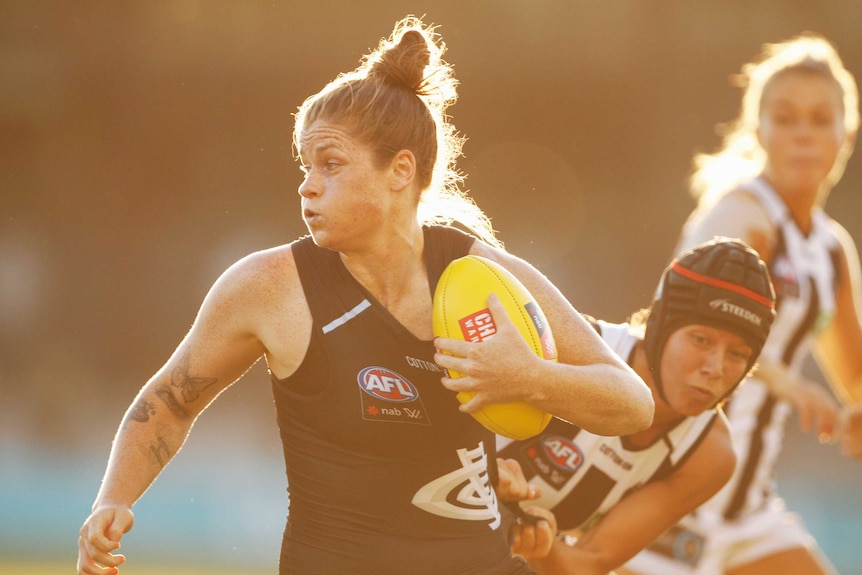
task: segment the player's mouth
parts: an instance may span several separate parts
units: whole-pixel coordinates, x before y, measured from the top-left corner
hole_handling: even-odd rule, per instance
[[[714,394],[710,390],[694,386],[690,386],[691,393],[699,400],[708,401],[714,401]]]

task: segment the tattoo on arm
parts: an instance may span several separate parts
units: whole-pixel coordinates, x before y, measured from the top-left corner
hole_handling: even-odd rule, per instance
[[[171,377],[171,385],[181,390],[184,401],[187,403],[194,401],[200,396],[200,392],[209,387],[217,382],[217,378],[196,377],[192,377],[189,373],[190,358],[187,352],[179,364],[173,371]]]
[[[168,385],[163,385],[156,388],[155,393],[175,416],[182,417],[188,417],[189,415],[188,411],[181,406],[174,396]]]
[[[133,420],[139,422],[147,422],[151,415],[155,414],[155,406],[149,401],[142,397],[141,396],[135,403],[129,413],[129,417]]]
[[[161,468],[165,468],[171,457],[171,451],[163,437],[158,437],[156,441],[152,442],[147,448],[147,455],[150,460]]]
[[[153,465],[160,468],[164,468],[179,448],[183,440],[167,426],[162,426],[158,430],[154,439],[139,444],[139,448]]]
[[[171,387],[177,388],[181,394],[184,402],[189,403],[199,398],[201,391],[217,382],[216,378],[193,377],[189,375],[189,368],[190,360],[188,352],[172,372],[170,386],[166,384],[160,385],[154,390],[155,395],[164,403],[172,414],[178,417],[186,418],[190,415],[187,409],[177,400]],[[156,413],[157,407],[155,403],[144,397],[139,397],[129,411],[124,422],[124,426],[131,421],[146,423]]]

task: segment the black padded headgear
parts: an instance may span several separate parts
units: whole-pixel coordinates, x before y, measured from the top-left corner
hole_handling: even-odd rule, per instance
[[[746,373],[751,370],[766,340],[775,316],[775,294],[767,267],[756,252],[740,240],[718,237],[680,254],[665,270],[659,283],[645,327],[644,346],[648,363],[660,397],[666,401],[661,380],[660,361],[667,338],[676,330],[688,324],[702,324],[724,329],[739,335],[750,345],[753,351]]]

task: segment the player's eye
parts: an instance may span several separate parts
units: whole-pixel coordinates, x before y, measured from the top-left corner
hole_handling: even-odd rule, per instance
[[[746,347],[747,348],[733,349],[731,351],[731,356],[736,360],[741,361],[746,363],[750,360],[752,353],[753,353],[751,349]]]
[[[831,126],[833,122],[833,117],[829,114],[821,113],[819,114],[815,114],[812,120],[813,124],[817,126]]]
[[[786,113],[778,113],[773,116],[773,121],[776,125],[781,126],[789,126],[795,124],[795,119],[793,115]]]
[[[691,332],[690,337],[691,341],[697,345],[703,346],[707,344],[709,340],[705,335],[695,332]]]

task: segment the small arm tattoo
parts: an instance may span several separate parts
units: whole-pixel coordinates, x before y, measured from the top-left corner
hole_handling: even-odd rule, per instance
[[[189,374],[190,358],[187,352],[178,366],[173,371],[171,377],[171,385],[181,390],[184,402],[189,403],[199,398],[200,392],[209,387],[217,382],[217,378],[193,377]]]
[[[174,396],[168,385],[161,385],[155,389],[155,393],[175,416],[182,417],[188,417],[189,415],[188,411],[181,406]]]
[[[145,422],[149,421],[151,415],[155,414],[155,406],[149,401],[142,397],[140,397],[135,403],[129,413],[129,417],[133,420],[139,422]]]
[[[150,459],[160,467],[163,468],[167,465],[171,457],[171,451],[163,437],[159,437],[155,442],[153,442],[148,446],[147,451]]]
[[[157,432],[155,439],[140,444],[139,448],[147,457],[152,464],[162,469],[166,466],[181,444],[181,439],[166,426],[162,426]]]

